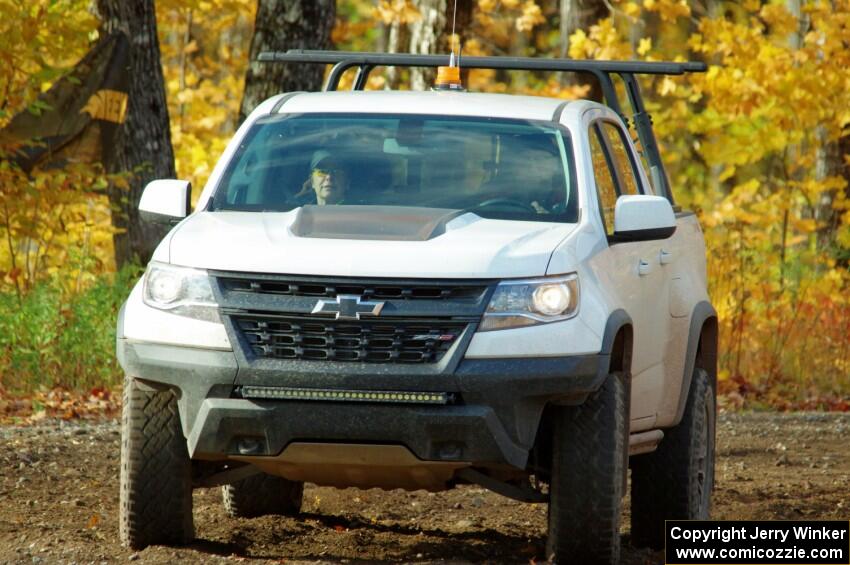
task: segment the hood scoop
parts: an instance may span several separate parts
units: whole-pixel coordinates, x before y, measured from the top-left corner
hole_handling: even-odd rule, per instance
[[[333,205],[327,206],[307,205],[300,208],[294,221],[290,228],[292,234],[299,237],[313,238],[363,240],[408,241],[427,241],[445,233],[447,223],[463,213],[463,211],[446,209],[384,206]]]

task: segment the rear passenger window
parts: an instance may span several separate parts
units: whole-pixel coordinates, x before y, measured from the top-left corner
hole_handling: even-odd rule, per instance
[[[600,207],[602,211],[603,221],[608,235],[613,235],[614,225],[614,214],[617,198],[622,195],[633,195],[641,193],[638,177],[634,168],[634,162],[627,148],[623,131],[616,125],[610,122],[600,121],[592,125],[589,134],[592,159]]]
[[[601,134],[595,124],[589,132],[591,152],[594,173],[599,201],[607,234],[613,236],[614,218],[614,210],[619,193],[613,171],[613,167],[609,162],[609,157],[601,139]]]
[[[638,183],[632,160],[625,143],[622,130],[617,126],[609,122],[602,122],[600,125],[610,145],[612,156],[618,175],[621,180],[621,192],[618,194],[625,194],[632,195],[639,194]]]

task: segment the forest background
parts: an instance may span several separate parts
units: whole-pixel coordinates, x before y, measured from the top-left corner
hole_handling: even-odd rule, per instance
[[[697,212],[706,235],[709,289],[720,320],[720,402],[725,407],[849,410],[850,406],[850,54],[850,0],[821,1],[547,0],[462,0],[458,32],[465,54],[648,60],[701,60],[709,64],[708,73],[641,80],[678,203]],[[138,171],[116,172],[81,163],[24,173],[10,157],[21,147],[0,140],[0,414],[41,410],[79,392],[102,399],[123,379],[114,357],[115,316],[141,269],[115,253],[121,230],[111,218],[120,213],[108,192],[127,188]],[[191,180],[196,198],[221,152],[238,125],[258,3],[254,0],[157,0],[155,16],[177,178]],[[0,0],[0,130],[23,110],[37,116],[50,109],[38,98],[83,57],[103,31],[89,0]],[[450,7],[445,0],[337,0],[328,43],[339,50],[402,51],[421,48],[433,36],[425,50],[446,52],[450,39]],[[466,84],[471,91],[510,92],[570,98],[591,94],[586,86],[553,74],[471,71]],[[417,87],[422,76],[386,69],[371,76],[368,89]]]

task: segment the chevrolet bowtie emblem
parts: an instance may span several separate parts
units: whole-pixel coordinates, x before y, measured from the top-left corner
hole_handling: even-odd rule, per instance
[[[385,304],[384,302],[380,302],[362,301],[360,296],[356,295],[338,295],[335,300],[319,300],[312,311],[312,314],[335,314],[335,319],[358,320],[363,316],[379,316],[381,311]]]

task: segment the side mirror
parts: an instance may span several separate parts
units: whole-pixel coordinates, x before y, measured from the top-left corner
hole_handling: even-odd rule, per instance
[[[646,195],[625,195],[619,197],[616,203],[614,217],[614,233],[613,240],[618,242],[639,241],[666,239],[674,234],[676,227],[676,219],[674,211],[669,201],[665,197]]]
[[[158,223],[174,224],[187,216],[190,212],[191,182],[171,179],[153,180],[147,184],[142,194],[139,205],[140,216],[143,220]]]

